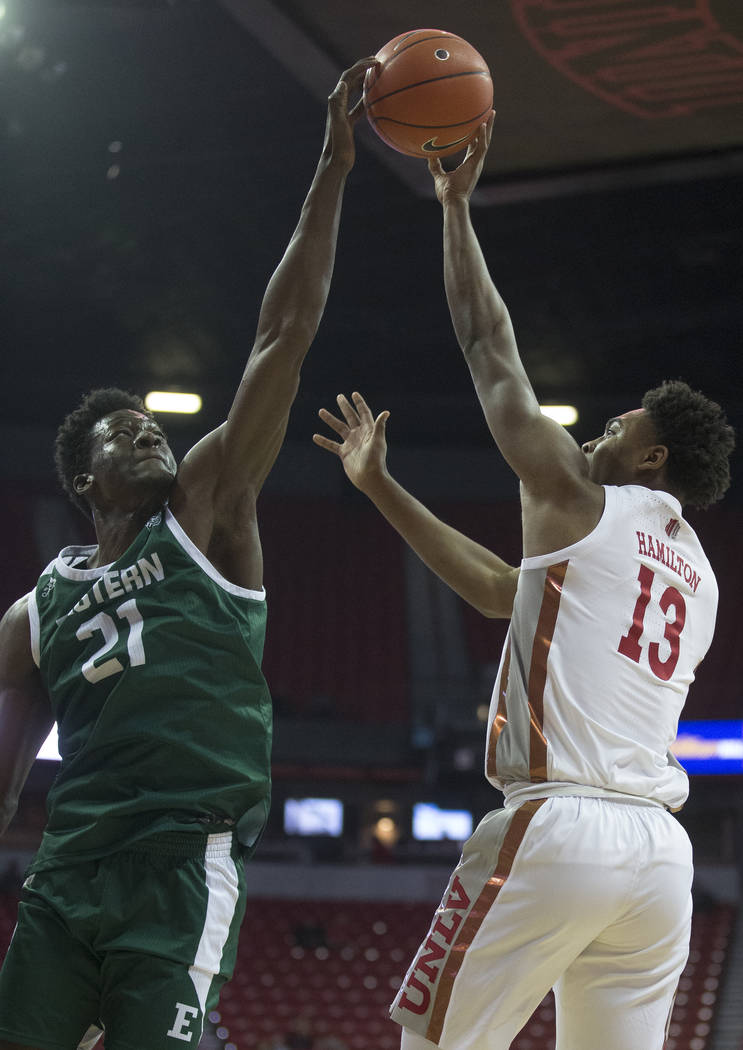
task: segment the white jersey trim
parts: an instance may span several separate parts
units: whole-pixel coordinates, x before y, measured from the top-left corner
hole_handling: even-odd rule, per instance
[[[264,586],[259,590],[244,588],[232,583],[225,578],[221,574],[186,534],[170,510],[166,506],[165,511],[165,523],[174,537],[187,553],[202,569],[211,579],[227,592],[237,596],[259,601],[265,601],[266,593]]]
[[[98,550],[96,545],[88,546],[69,546],[64,548],[50,567],[55,569],[59,575],[74,582],[95,581],[111,568],[112,563],[92,568],[83,567],[77,568],[73,562],[81,560],[85,562]]]
[[[610,517],[608,512],[616,507],[620,498],[619,486],[604,485],[604,507],[600,518],[595,527],[585,536],[571,545],[550,553],[522,558],[521,569],[535,569],[547,567],[555,563],[567,560],[578,553],[583,553],[602,539]],[[654,490],[641,486],[621,486],[623,487],[643,488],[646,493],[655,495],[661,503],[667,504],[677,516],[682,517],[682,507],[678,499],[671,494],[661,490]]]
[[[524,782],[513,782],[504,785],[503,790],[506,808],[518,807],[528,800],[557,796],[580,797],[593,797],[625,803],[663,808],[668,808],[664,803],[644,795],[635,795],[593,785],[555,781],[538,783]]]
[[[266,601],[266,589],[255,590],[241,587],[228,581],[196,546],[184,531],[167,506],[164,510],[164,522],[175,539],[182,548],[207,575],[224,590],[236,596],[256,601]],[[88,546],[69,546],[63,549],[57,557],[44,572],[49,572],[53,567],[63,578],[76,582],[96,581],[110,570],[112,563],[94,568],[76,567],[76,562],[81,561],[85,562],[98,550],[96,545]]]
[[[40,624],[35,589],[28,593],[28,601],[27,605],[29,622],[31,653],[36,666],[40,668]]]

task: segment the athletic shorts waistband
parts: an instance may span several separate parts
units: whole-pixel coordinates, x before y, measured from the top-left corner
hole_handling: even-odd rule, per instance
[[[624,804],[664,809],[669,808],[663,802],[643,796],[632,795],[590,785],[551,781],[553,782],[532,783],[522,782],[509,784],[504,786],[505,808],[519,807],[523,802],[534,799],[543,799],[563,797],[579,797],[594,798]]]
[[[174,832],[162,832],[146,837],[124,848],[124,852],[134,852],[155,855],[190,858],[202,857],[212,859],[220,857],[236,856],[239,848],[234,832],[228,831],[210,834]]]

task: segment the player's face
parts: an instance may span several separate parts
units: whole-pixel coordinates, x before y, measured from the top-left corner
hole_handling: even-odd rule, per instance
[[[589,478],[598,484],[630,484],[638,482],[637,467],[641,461],[645,450],[657,442],[652,424],[644,409],[637,409],[611,419],[607,422],[604,432],[601,436],[581,446],[589,461]]]
[[[93,426],[90,470],[100,495],[106,495],[116,504],[118,494],[123,500],[130,491],[150,491],[155,495],[166,494],[176,475],[177,464],[161,428],[151,416],[123,408],[104,417]]]

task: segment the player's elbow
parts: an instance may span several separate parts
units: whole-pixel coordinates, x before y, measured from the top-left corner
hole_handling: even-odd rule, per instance
[[[317,332],[318,324],[302,316],[296,316],[288,312],[258,333],[252,356],[256,358],[265,357],[280,357],[283,363],[294,362],[297,368],[300,366]]]
[[[497,570],[490,574],[482,600],[477,607],[481,614],[488,618],[495,619],[510,619],[512,612],[518,582],[519,570],[511,567],[508,571]]]

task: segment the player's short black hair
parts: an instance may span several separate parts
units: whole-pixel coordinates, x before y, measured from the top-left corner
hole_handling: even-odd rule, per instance
[[[67,415],[57,431],[54,456],[57,475],[62,487],[74,504],[89,518],[90,511],[86,500],[75,492],[72,482],[76,476],[88,472],[90,465],[92,430],[96,422],[113,412],[123,409],[129,409],[150,415],[140,397],[117,388],[99,388],[91,391],[85,396],[78,407]]]
[[[720,500],[730,485],[729,458],[735,446],[735,434],[720,405],[693,389],[683,380],[667,380],[644,395],[642,405],[652,421],[659,442],[668,448],[667,474],[674,491],[678,492],[682,502],[703,509]]]

